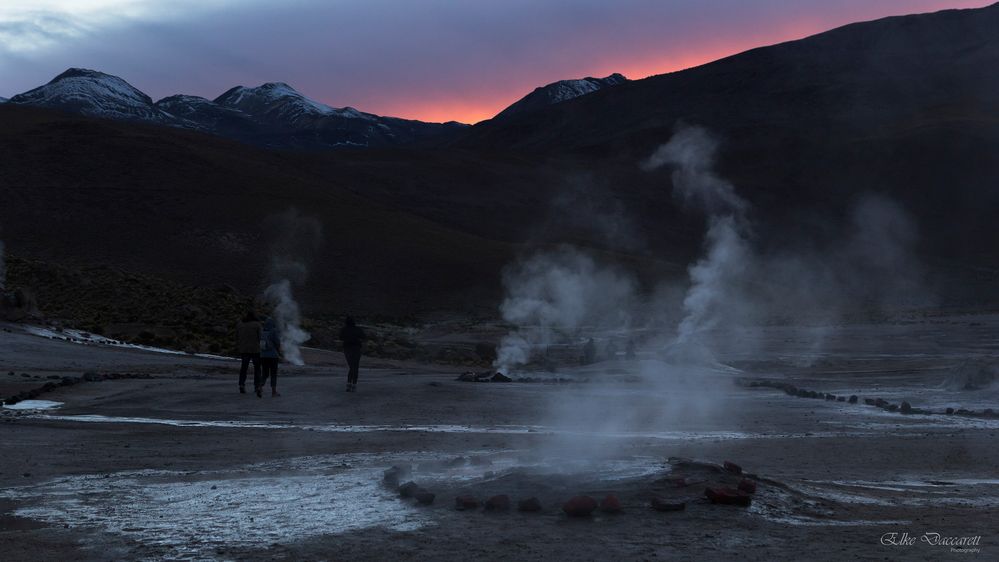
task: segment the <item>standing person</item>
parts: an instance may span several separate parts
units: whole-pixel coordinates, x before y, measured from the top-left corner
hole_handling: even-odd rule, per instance
[[[249,362],[252,362],[254,367],[254,385],[257,394],[260,398],[260,345],[262,333],[262,327],[255,313],[250,309],[237,327],[237,350],[241,358],[241,366],[239,378],[239,393],[245,393],[245,384]]]
[[[347,316],[345,323],[340,332],[340,338],[342,342],[344,354],[349,368],[346,392],[355,392],[357,383],[359,366],[363,342],[367,337],[361,328],[357,326],[353,316]]]
[[[271,396],[276,397],[280,396],[276,388],[278,365],[281,351],[280,336],[276,324],[273,319],[267,318],[263,324],[261,341],[260,339],[261,350],[260,354],[263,373],[261,379],[258,390],[258,397],[269,377],[271,385]]]

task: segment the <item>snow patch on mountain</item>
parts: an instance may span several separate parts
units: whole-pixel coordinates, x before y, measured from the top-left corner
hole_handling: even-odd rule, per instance
[[[254,88],[239,86],[230,89],[214,101],[221,106],[242,110],[246,113],[296,125],[322,117],[332,116],[355,119],[375,120],[375,116],[363,113],[352,108],[337,109],[311,99],[303,95],[284,82],[270,82]]]

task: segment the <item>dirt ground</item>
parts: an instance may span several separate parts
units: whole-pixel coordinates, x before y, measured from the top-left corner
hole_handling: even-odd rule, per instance
[[[995,385],[971,392],[951,383],[969,359],[995,358],[999,321],[996,317],[945,317],[906,324],[836,328],[818,351],[802,331],[774,327],[746,337],[754,351],[730,357],[718,365],[686,367],[665,363],[652,354],[559,371],[574,383],[458,383],[453,367],[365,360],[357,393],[344,393],[344,363],[337,354],[308,350],[305,367],[282,366],[278,397],[238,394],[234,361],[67,343],[11,330],[0,332],[0,396],[86,372],[150,375],[63,386],[38,397],[62,404],[56,409],[4,409],[0,424],[0,557],[4,560],[468,560],[647,560],[671,558],[712,560],[995,559],[999,556],[999,420],[982,417],[898,414],[863,404],[863,398],[880,397],[926,409],[999,407]],[[749,507],[714,505],[703,498],[705,486],[737,485],[741,478],[718,468],[724,460],[738,463],[759,485]],[[624,511],[571,519],[561,511],[562,503],[577,494],[602,499],[610,493],[619,497]],[[738,384],[746,379],[784,380],[805,388],[860,398],[859,404],[792,397],[777,389]],[[382,481],[384,470],[404,466],[410,479],[436,495],[433,505],[421,506]],[[515,505],[510,511],[456,510],[455,497],[468,494],[480,500],[507,493]],[[980,537],[969,553],[933,540],[939,537]],[[684,511],[658,512],[648,507],[653,495],[686,504]],[[537,513],[518,512],[517,501],[536,496],[543,509]]]

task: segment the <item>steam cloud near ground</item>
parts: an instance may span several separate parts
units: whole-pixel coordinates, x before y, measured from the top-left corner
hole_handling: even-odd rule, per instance
[[[265,221],[266,230],[272,237],[270,247],[269,284],[264,291],[264,299],[273,306],[273,318],[279,329],[283,356],[285,360],[295,365],[304,365],[300,347],[312,336],[301,327],[302,319],[300,307],[294,296],[294,287],[303,285],[308,277],[308,263],[322,240],[322,225],[317,219],[301,215],[297,209],[292,208]]]
[[[714,172],[719,140],[703,127],[683,126],[640,166],[651,174],[667,166],[671,171],[673,197],[686,209],[706,216],[703,256],[688,267],[688,281],[682,288],[667,280],[651,290],[642,291],[634,276],[622,268],[601,262],[594,253],[572,247],[539,251],[509,266],[502,277],[506,295],[500,309],[503,319],[514,326],[498,345],[495,367],[505,374],[551,366],[546,357],[561,346],[578,349],[592,336],[599,350],[605,346],[620,348],[628,340],[637,341],[644,352],[637,361],[622,363],[616,357],[592,367],[579,367],[576,372],[599,382],[553,402],[550,407],[553,423],[579,428],[587,438],[566,443],[575,450],[595,448],[594,435],[641,427],[667,430],[691,416],[719,416],[719,401],[729,377],[720,361],[737,354],[755,355],[755,340],[744,333],[774,320],[812,325],[801,333],[813,339],[811,346],[818,356],[826,335],[851,311],[928,304],[928,294],[921,285],[922,269],[913,251],[918,238],[915,223],[899,205],[879,194],[865,194],[857,199],[848,220],[838,233],[809,248],[790,247],[764,253],[754,239],[751,204],[738,194],[735,186]],[[648,404],[620,403],[613,398],[613,373],[636,377],[649,388]]]

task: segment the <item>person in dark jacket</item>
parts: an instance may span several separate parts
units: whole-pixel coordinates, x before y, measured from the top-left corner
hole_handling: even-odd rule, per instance
[[[271,385],[271,396],[276,397],[280,396],[277,390],[277,380],[278,364],[281,352],[280,337],[276,324],[273,319],[267,318],[263,324],[261,341],[260,339],[261,350],[260,354],[263,373],[261,379],[258,390],[258,397],[269,378]]]
[[[340,336],[343,346],[344,353],[348,366],[347,392],[356,392],[359,366],[363,342],[367,337],[361,328],[357,326],[353,316],[348,316],[343,327],[340,332]]]
[[[254,367],[254,384],[256,392],[260,397],[260,342],[262,334],[262,327],[255,314],[251,309],[237,326],[237,349],[241,359],[241,366],[239,378],[239,393],[245,393],[245,384],[249,363],[252,362]]]

